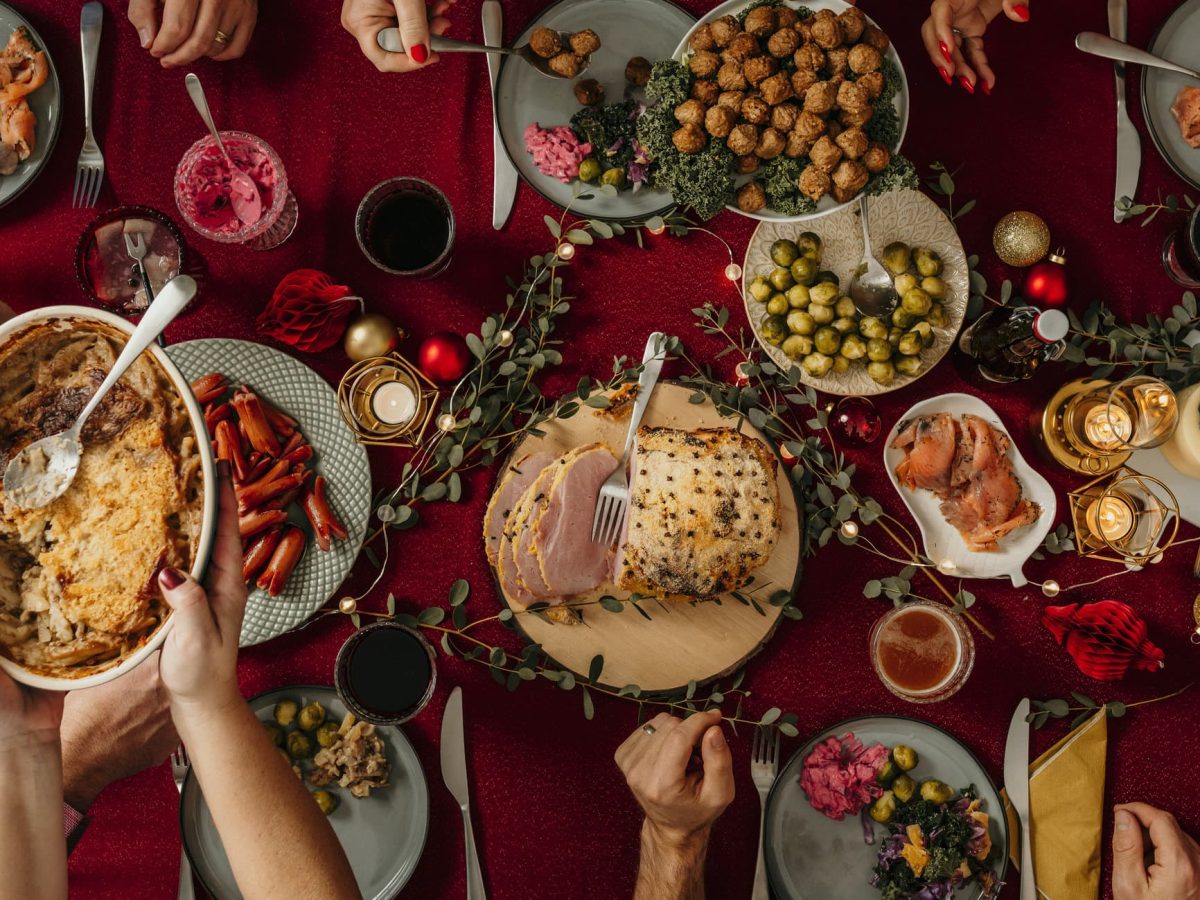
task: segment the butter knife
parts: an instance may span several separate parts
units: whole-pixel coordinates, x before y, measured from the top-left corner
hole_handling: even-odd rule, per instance
[[[495,105],[497,96],[497,83],[502,60],[498,54],[486,54],[493,101],[493,175],[494,179],[493,202],[493,229],[501,230],[509,218],[517,189],[517,172],[506,152],[498,123],[498,116]],[[499,0],[486,0],[482,3],[483,43],[494,46],[503,46],[503,27],[502,8]]]
[[[1141,151],[1139,136],[1128,114],[1126,100],[1125,64],[1118,61],[1114,63],[1117,108],[1116,121],[1116,170],[1114,208],[1114,220],[1119,223],[1128,218],[1128,213],[1117,208],[1115,204],[1123,197],[1135,198],[1140,166]],[[1125,43],[1127,34],[1127,0],[1108,0],[1109,37]]]
[[[1006,791],[1019,823],[1020,837],[1020,900],[1037,900],[1036,886],[1033,867],[1029,815],[1029,724],[1027,720],[1030,710],[1030,700],[1026,698],[1020,701],[1012,717],[1006,741],[1004,763],[1004,779]]]
[[[467,875],[467,900],[486,900],[486,894],[471,822],[469,788],[466,762],[464,725],[461,687],[454,687],[444,710],[441,729],[440,752],[442,772],[445,784],[460,806],[464,823]]]

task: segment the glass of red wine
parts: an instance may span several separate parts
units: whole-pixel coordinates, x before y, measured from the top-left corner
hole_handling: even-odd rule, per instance
[[[1200,206],[1190,214],[1182,228],[1169,236],[1163,247],[1163,264],[1168,276],[1178,284],[1191,290],[1200,289]]]
[[[355,224],[357,240],[362,251],[377,267],[392,274],[421,278],[431,278],[441,273],[449,265],[455,238],[455,219],[448,199],[434,184],[416,177],[398,177],[381,182],[369,191],[358,207]]]
[[[379,725],[398,725],[409,721],[421,712],[432,696],[436,682],[435,650],[417,630],[385,619],[360,628],[343,644],[336,657],[334,677],[336,691],[349,710],[360,719]]]

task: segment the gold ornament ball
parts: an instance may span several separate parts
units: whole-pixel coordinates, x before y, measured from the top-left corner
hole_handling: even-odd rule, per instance
[[[995,227],[993,234],[994,249],[1002,261],[1011,266],[1020,267],[1028,267],[1045,257],[1050,247],[1050,232],[1048,226],[1040,216],[1028,211],[1014,211],[1002,217]]]
[[[347,596],[340,599],[338,605],[339,611],[347,615],[351,615],[355,613],[357,609],[357,603],[355,598],[351,596]]]
[[[347,356],[354,362],[386,355],[395,349],[402,335],[393,323],[383,315],[376,313],[367,313],[358,316],[351,321],[345,333],[343,344]]]

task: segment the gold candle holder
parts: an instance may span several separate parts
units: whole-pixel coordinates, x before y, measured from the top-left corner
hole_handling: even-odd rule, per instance
[[[367,445],[417,447],[436,412],[438,392],[434,384],[407,360],[396,352],[385,356],[372,357],[354,364],[341,379],[338,389],[339,408],[342,416],[358,442]]]
[[[1172,544],[1178,531],[1178,503],[1172,491],[1161,481],[1122,465],[1111,474],[1102,476],[1068,494],[1072,519],[1075,527],[1077,550],[1080,556],[1139,566],[1148,563]]]

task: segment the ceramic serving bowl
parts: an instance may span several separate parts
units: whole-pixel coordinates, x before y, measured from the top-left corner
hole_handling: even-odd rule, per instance
[[[202,410],[191,391],[189,383],[160,346],[152,344],[147,351],[167,375],[183,400],[196,436],[201,461],[203,502],[200,531],[191,571],[194,578],[201,579],[208,563],[217,521],[217,485],[214,459]],[[81,678],[58,678],[35,673],[0,654],[0,669],[17,681],[35,688],[62,691],[82,689],[108,682],[130,671],[162,645],[173,622],[173,615],[168,614],[163,622],[144,644],[110,669]],[[102,323],[132,336],[135,325],[115,314],[86,307],[62,305],[40,308],[20,315],[0,325],[0,347],[11,337],[31,325],[54,320],[80,320]]]

